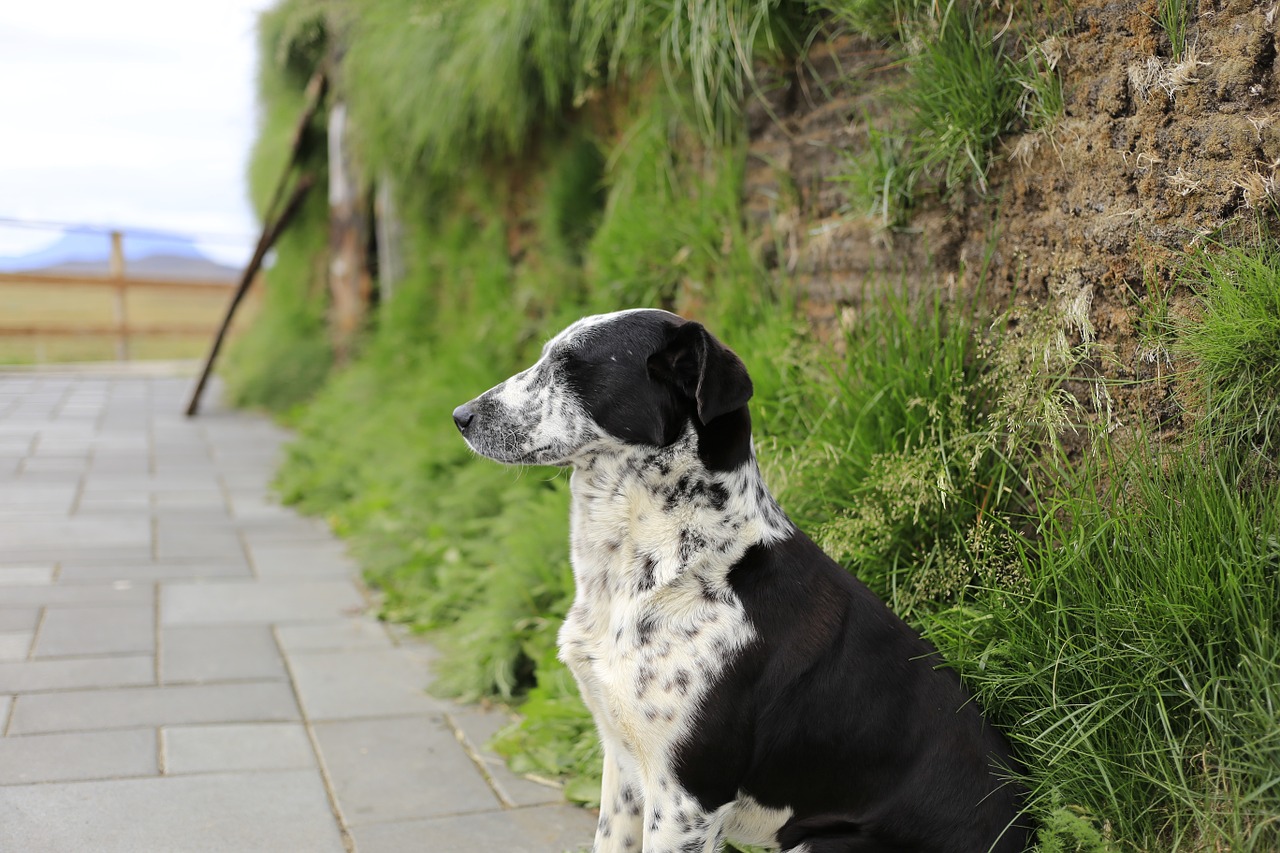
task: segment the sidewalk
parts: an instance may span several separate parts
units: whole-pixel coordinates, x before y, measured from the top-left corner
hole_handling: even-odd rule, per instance
[[[169,377],[0,372],[0,851],[190,851],[512,853],[559,853],[588,844],[596,822],[590,813],[562,804],[558,791],[513,776],[483,745],[506,718],[427,696],[431,649],[387,630],[373,618],[355,567],[324,525],[273,504],[267,487],[287,435],[264,418],[207,407],[194,421],[180,415],[190,380]]]

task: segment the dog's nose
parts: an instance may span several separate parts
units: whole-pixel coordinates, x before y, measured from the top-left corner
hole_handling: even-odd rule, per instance
[[[475,414],[469,404],[464,404],[454,409],[452,417],[460,432],[464,432],[474,419]]]

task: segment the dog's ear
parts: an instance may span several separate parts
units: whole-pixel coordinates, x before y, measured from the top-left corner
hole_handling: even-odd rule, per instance
[[[738,356],[714,337],[699,323],[690,321],[670,328],[664,346],[648,358],[648,367],[651,375],[672,384],[685,395],[696,402],[698,418],[704,425],[722,415],[746,406],[753,393],[753,386],[745,366]]]

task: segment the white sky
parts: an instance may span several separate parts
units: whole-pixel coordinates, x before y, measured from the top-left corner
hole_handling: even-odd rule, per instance
[[[254,94],[257,13],[273,0],[220,0],[196,4],[185,0],[38,0],[4,3],[0,13],[0,218],[156,229],[219,238],[200,247],[225,262],[243,263],[252,247],[257,226],[246,198],[245,169],[256,125]],[[0,227],[0,255],[23,254],[54,241],[56,232]]]

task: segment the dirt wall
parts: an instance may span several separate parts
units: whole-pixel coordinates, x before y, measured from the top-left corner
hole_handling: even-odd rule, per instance
[[[1188,49],[1180,62],[1170,58],[1170,43],[1156,20],[1156,0],[1139,3],[1082,0],[1064,20],[1053,47],[1063,83],[1064,115],[1048,133],[1014,135],[1004,141],[984,197],[974,192],[950,203],[926,198],[906,227],[892,230],[853,208],[841,176],[848,173],[848,158],[867,148],[867,123],[882,123],[894,108],[894,94],[906,77],[887,49],[859,37],[835,37],[816,44],[804,66],[784,71],[761,69],[761,95],[749,113],[752,138],[747,179],[747,211],[759,223],[772,223],[765,257],[787,271],[806,297],[816,326],[827,326],[844,310],[855,310],[868,281],[903,278],[917,288],[952,283],[962,295],[988,264],[987,297],[1000,301],[1012,296],[1027,309],[1086,320],[1067,330],[1076,344],[1091,333],[1097,337],[1078,373],[1112,380],[1113,418],[1120,425],[1137,406],[1166,426],[1176,427],[1182,416],[1159,386],[1145,388],[1141,399],[1128,391],[1125,380],[1165,377],[1173,366],[1168,353],[1152,352],[1136,328],[1152,300],[1186,301],[1175,274],[1189,248],[1205,241],[1257,235],[1259,217],[1273,222],[1280,191],[1280,63],[1277,47],[1277,5],[1231,0],[1201,2],[1188,29]]]

